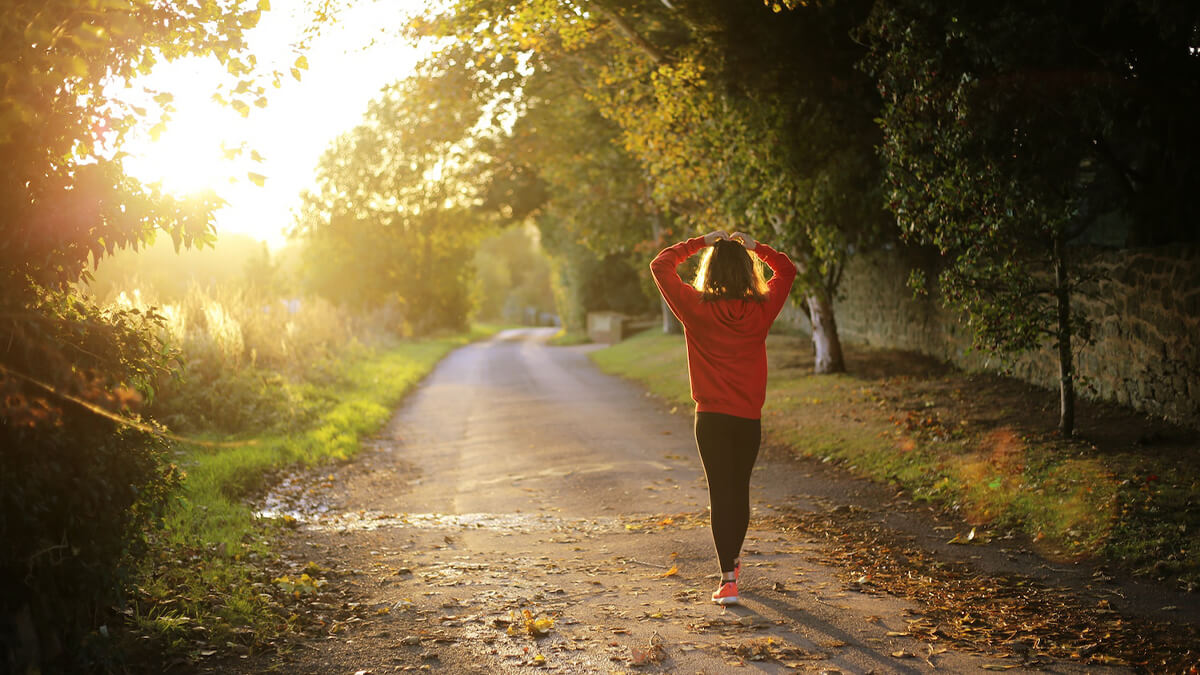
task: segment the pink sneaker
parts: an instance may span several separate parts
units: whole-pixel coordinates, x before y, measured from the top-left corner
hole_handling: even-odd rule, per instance
[[[730,605],[739,604],[739,599],[737,585],[736,581],[723,581],[717,591],[712,594],[712,601],[717,604],[722,605]]]

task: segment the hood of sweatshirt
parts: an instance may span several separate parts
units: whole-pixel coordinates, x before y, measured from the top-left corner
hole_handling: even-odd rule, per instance
[[[752,336],[760,334],[763,327],[764,319],[762,315],[764,310],[764,303],[747,300],[716,300],[703,303],[710,306],[713,318],[734,333],[739,335]]]

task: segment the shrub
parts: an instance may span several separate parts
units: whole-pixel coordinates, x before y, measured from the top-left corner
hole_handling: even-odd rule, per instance
[[[0,645],[6,653],[5,665],[20,671],[30,668],[72,672],[83,668],[103,650],[93,649],[95,627],[103,623],[109,607],[119,599],[123,580],[144,543],[144,531],[160,515],[167,494],[180,482],[179,472],[164,460],[166,444],[154,434],[131,428],[120,419],[139,425],[131,411],[148,391],[146,383],[163,372],[171,353],[152,335],[160,323],[155,314],[131,310],[105,311],[70,293],[42,293],[34,301],[4,314],[0,334],[7,346],[0,389],[0,542]]]

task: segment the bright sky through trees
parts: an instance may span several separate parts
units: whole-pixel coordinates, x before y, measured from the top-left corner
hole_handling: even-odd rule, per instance
[[[279,89],[268,88],[266,108],[251,107],[248,117],[211,99],[223,72],[214,59],[185,59],[157,67],[149,76],[134,83],[173,94],[176,113],[157,141],[151,140],[148,128],[126,146],[128,172],[144,181],[161,181],[170,192],[183,193],[212,188],[229,203],[216,214],[219,232],[241,232],[263,239],[273,246],[282,245],[301,191],[312,184],[314,167],[331,140],[359,122],[368,102],[383,86],[409,74],[422,51],[396,35],[406,19],[424,6],[420,0],[361,0],[339,14],[315,38],[305,53],[309,67],[300,81],[285,75]],[[311,3],[304,0],[275,0],[247,39],[264,72],[275,68],[288,74],[297,56],[295,48],[311,18]],[[267,177],[261,188],[246,176],[250,171]],[[235,158],[227,158],[225,150],[245,145],[245,151]],[[261,155],[262,161],[251,159],[253,150]]]

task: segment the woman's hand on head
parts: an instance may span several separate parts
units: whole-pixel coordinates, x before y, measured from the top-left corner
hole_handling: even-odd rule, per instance
[[[747,250],[753,250],[757,247],[757,242],[747,234],[743,232],[736,232],[727,237],[731,240],[740,242]]]
[[[730,235],[725,230],[717,230],[705,235],[704,236],[704,242],[706,246],[712,246],[717,241],[730,239]]]

